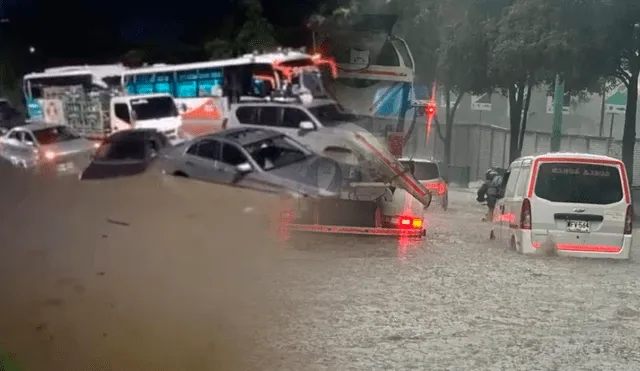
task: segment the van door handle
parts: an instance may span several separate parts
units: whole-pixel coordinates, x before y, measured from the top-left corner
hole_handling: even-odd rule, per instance
[[[196,164],[192,163],[194,162],[188,161],[184,163],[188,166],[193,166]]]

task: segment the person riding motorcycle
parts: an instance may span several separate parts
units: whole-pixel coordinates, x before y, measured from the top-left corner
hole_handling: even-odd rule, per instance
[[[496,169],[490,168],[485,173],[485,180],[477,193],[477,202],[487,202],[488,212],[486,216],[483,220],[491,222],[493,219],[494,209],[500,194],[500,189],[502,185],[502,178]]]

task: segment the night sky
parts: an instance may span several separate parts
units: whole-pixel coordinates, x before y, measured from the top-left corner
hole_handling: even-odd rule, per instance
[[[51,65],[70,62],[99,63],[112,63],[130,49],[144,48],[152,50],[162,56],[168,55],[187,60],[201,57],[194,50],[200,52],[205,41],[217,36],[229,22],[241,24],[244,13],[238,0],[217,0],[209,1],[183,0],[177,1],[123,0],[98,1],[94,0],[0,0],[0,18],[10,19],[8,23],[0,23],[0,37],[13,48],[28,52],[30,45],[35,47],[39,64]],[[265,16],[280,30],[285,30],[291,37],[281,37],[283,44],[296,44],[305,38],[298,35],[308,32],[303,26],[305,20],[318,6],[321,0],[263,0],[262,4]]]

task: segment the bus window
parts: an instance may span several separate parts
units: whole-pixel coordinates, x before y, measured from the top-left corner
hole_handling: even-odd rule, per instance
[[[198,71],[198,96],[211,96],[214,88],[222,85],[222,70],[218,68],[213,68],[209,69],[202,69]]]
[[[154,88],[154,93],[164,93],[173,94],[173,72],[166,72],[164,73],[158,73],[155,75]]]
[[[135,76],[131,75],[127,76],[125,76],[125,85],[127,93],[133,95],[137,94],[137,91],[135,81]]]
[[[136,85],[137,94],[150,94],[154,92],[154,74],[142,74],[136,76],[136,81],[135,85]]]
[[[184,98],[197,97],[197,70],[191,70],[189,71],[177,71],[176,97],[180,98]]]

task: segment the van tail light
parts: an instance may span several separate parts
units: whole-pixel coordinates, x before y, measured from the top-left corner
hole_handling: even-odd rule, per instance
[[[531,205],[529,199],[524,199],[522,206],[521,212],[520,227],[523,230],[531,230]]]
[[[627,208],[626,212],[624,228],[624,234],[628,235],[632,234],[633,220],[633,206],[629,205]]]
[[[435,183],[428,183],[426,186],[427,189],[431,191],[435,192],[440,196],[444,195],[446,192],[446,184],[443,182],[437,182]]]

